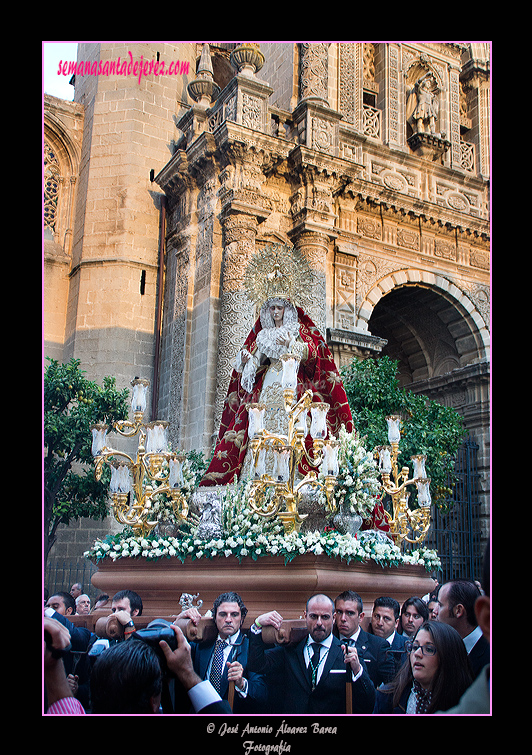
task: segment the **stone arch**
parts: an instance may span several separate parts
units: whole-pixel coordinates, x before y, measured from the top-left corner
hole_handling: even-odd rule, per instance
[[[44,138],[54,149],[66,173],[70,175],[77,175],[79,169],[80,153],[79,147],[74,141],[60,120],[52,113],[48,111],[44,113]]]
[[[44,115],[43,142],[45,163],[44,168],[44,179],[47,174],[47,151],[52,153],[56,163],[55,178],[57,183],[56,216],[53,230],[45,224],[45,233],[44,238],[47,243],[48,251],[58,255],[64,254],[69,255],[71,250],[75,189],[76,182],[78,178],[80,161],[80,149],[63,124],[55,114],[47,110]]]
[[[419,361],[425,361],[425,369],[418,368],[419,374],[410,379],[429,379],[467,365],[482,362],[489,362],[489,331],[484,319],[471,298],[455,284],[446,278],[436,273],[412,269],[391,272],[374,284],[368,292],[358,311],[357,326],[359,330],[369,331],[374,335],[386,337],[382,332],[374,332],[373,323],[369,323],[377,305],[391,292],[404,288],[426,289],[449,303],[449,312],[443,315],[443,319],[448,321],[449,338],[438,338],[435,332],[432,344],[428,343],[426,334],[432,332],[427,322],[424,328],[416,329],[415,323],[404,321],[404,327],[410,331],[420,353]],[[454,317],[449,313],[453,310],[457,313]],[[430,308],[434,310],[434,303],[430,302]],[[429,303],[427,299],[427,311],[429,311]],[[401,319],[397,314],[397,323]]]

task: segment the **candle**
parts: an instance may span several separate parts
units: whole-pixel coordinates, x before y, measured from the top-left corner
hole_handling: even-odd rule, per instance
[[[400,439],[400,417],[396,415],[393,415],[386,418],[388,426],[388,439],[390,444],[395,443],[399,443]]]
[[[248,436],[251,438],[255,437],[263,431],[263,425],[265,406],[261,404],[257,404],[253,403],[248,405],[248,417],[249,421],[248,432]]]
[[[310,405],[311,416],[312,418],[310,432],[313,439],[324,439],[327,435],[326,417],[329,409],[329,405],[325,403],[314,403]]]
[[[297,387],[297,375],[299,367],[299,359],[291,354],[283,354],[281,357],[283,367],[282,380],[281,379],[283,389],[288,390],[295,391]]]

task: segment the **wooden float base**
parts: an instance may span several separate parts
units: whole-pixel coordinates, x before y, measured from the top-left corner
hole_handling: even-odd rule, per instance
[[[302,616],[307,599],[315,593],[324,593],[334,600],[338,594],[347,589],[355,590],[362,598],[367,618],[371,612],[374,599],[380,596],[390,596],[402,603],[411,596],[423,596],[433,588],[434,583],[422,565],[403,565],[396,567],[382,567],[373,562],[347,564],[340,560],[321,555],[306,554],[297,556],[285,566],[283,557],[268,556],[257,559],[245,558],[240,562],[234,557],[180,561],[174,558],[164,558],[157,561],[149,561],[143,558],[107,559],[98,562],[98,571],[92,575],[92,584],[101,592],[112,596],[119,590],[130,589],[138,593],[143,601],[143,617],[170,617],[181,613],[179,599],[183,593],[198,594],[203,603],[200,613],[212,608],[214,599],[223,592],[232,591],[239,593],[248,609],[248,617],[251,621],[260,614],[275,609],[286,619],[297,619]]]

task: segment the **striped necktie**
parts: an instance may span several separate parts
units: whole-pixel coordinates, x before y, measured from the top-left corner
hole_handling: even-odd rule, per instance
[[[313,650],[313,654],[309,661],[309,666],[312,688],[314,689],[316,685],[317,674],[320,660],[321,643],[310,643]]]

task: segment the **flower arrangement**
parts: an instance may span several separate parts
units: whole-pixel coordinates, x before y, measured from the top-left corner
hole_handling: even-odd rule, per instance
[[[368,531],[358,535],[342,534],[334,530],[284,533],[284,528],[276,518],[266,519],[251,510],[247,504],[250,491],[250,481],[228,487],[222,505],[221,530],[219,534],[208,539],[199,539],[193,527],[190,532],[182,531],[178,537],[162,537],[151,533],[144,537],[136,536],[126,529],[116,535],[97,540],[85,556],[93,560],[143,557],[150,561],[162,558],[177,558],[183,562],[188,558],[192,560],[235,557],[240,561],[247,556],[255,560],[265,556],[282,556],[286,564],[299,555],[312,554],[338,558],[346,562],[365,562],[371,560],[383,566],[397,566],[401,564],[420,564],[430,571],[437,569],[440,563],[436,552],[426,549],[404,553],[387,537]]]
[[[183,482],[180,487],[180,491],[189,502],[204,472],[205,464],[201,455],[194,451],[186,455],[182,464],[181,469]],[[152,521],[178,523],[176,519],[172,504],[169,498],[165,493],[157,495],[157,488],[160,485],[156,482],[152,499],[151,514]],[[165,483],[160,483],[161,486]]]
[[[239,561],[248,557],[255,560],[265,556],[282,556],[286,564],[299,555],[312,554],[337,558],[348,563],[373,561],[382,566],[397,566],[403,564],[420,564],[430,573],[441,566],[436,551],[424,548],[405,553],[381,532],[368,530],[352,534],[339,532],[328,526],[324,531],[294,532],[286,534],[282,524],[276,517],[264,518],[249,507],[252,482],[248,480],[228,486],[223,495],[219,531],[209,538],[198,537],[199,521],[197,517],[181,526],[175,536],[163,536],[155,531],[145,536],[136,535],[128,528],[117,534],[96,540],[91,549],[85,552],[84,556],[97,562],[103,559],[142,558],[152,561],[164,558],[177,558],[183,563],[188,557],[192,560],[236,557]],[[364,449],[362,440],[357,433],[347,433],[343,427],[339,437],[340,444],[339,453],[340,476],[334,493],[337,506],[366,518],[372,514],[380,491],[377,466],[371,454]],[[182,465],[184,483],[180,490],[190,498],[203,471],[195,458],[187,458]],[[162,494],[159,499],[154,496],[153,511],[159,522],[174,520],[173,510]]]
[[[334,501],[338,510],[352,514],[358,514],[364,519],[369,518],[373,512],[381,491],[378,466],[373,454],[365,449],[363,443],[364,439],[355,431],[348,433],[343,425],[340,430],[338,439],[339,443],[338,455],[339,473],[334,491]],[[320,502],[326,507],[325,493],[320,491]],[[320,471],[320,478],[324,477]]]
[[[199,540],[192,534],[181,538],[171,537],[160,537],[151,534],[142,538],[120,533],[95,542],[92,549],[84,554],[87,558],[97,561],[107,558],[113,559],[143,557],[149,560],[174,557],[184,562],[187,557],[192,560],[236,557],[240,562],[245,556],[255,560],[265,556],[282,556],[286,564],[299,555],[311,554],[318,555],[324,554],[331,558],[337,558],[348,563],[373,561],[382,566],[398,566],[402,564],[419,564],[429,572],[439,569],[441,565],[436,551],[424,548],[408,553],[401,553],[400,548],[392,543],[369,539],[359,540],[356,535],[342,534],[334,531],[324,532],[313,531],[304,533],[276,534],[255,533],[226,535],[208,540]]]

